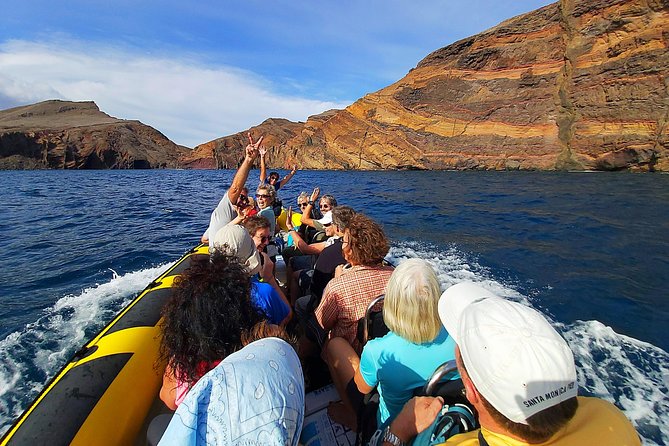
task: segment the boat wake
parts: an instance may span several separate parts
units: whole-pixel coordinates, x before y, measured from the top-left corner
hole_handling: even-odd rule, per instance
[[[4,433],[37,395],[43,387],[69,359],[73,353],[96,334],[125,306],[154,279],[164,272],[172,263],[121,275],[115,274],[109,282],[84,289],[79,295],[68,295],[61,298],[38,319],[20,331],[13,332],[0,342],[0,436]]]
[[[565,337],[573,350],[576,358],[580,388],[590,394],[613,402],[624,411],[642,437],[644,445],[669,445],[669,427],[666,422],[669,417],[669,353],[651,344],[617,333],[611,328],[598,321],[577,321],[569,325],[555,324]]]

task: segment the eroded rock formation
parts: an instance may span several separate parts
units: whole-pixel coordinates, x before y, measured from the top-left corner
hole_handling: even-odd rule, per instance
[[[271,167],[287,167],[296,162],[305,168],[351,169],[390,169],[401,168],[433,169],[652,170],[669,171],[669,0],[565,0],[509,20],[487,31],[431,53],[399,82],[362,98],[344,110],[334,111],[309,118],[305,124],[272,119],[250,130],[266,136]],[[198,146],[190,156],[190,165],[207,164],[211,167],[233,167],[241,157],[245,131]]]
[[[158,131],[137,121],[120,120],[101,112],[94,102],[45,101],[41,103],[0,111],[0,168],[12,169],[59,168],[68,169],[134,169],[179,167],[181,158],[188,150],[175,144]]]

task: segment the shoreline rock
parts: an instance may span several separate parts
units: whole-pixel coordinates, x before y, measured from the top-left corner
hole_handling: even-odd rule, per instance
[[[114,118],[100,111],[94,102],[73,102],[53,100],[0,111],[0,169],[128,169],[177,168],[181,166],[180,160],[189,150],[174,143],[158,131],[137,121],[125,120]]]

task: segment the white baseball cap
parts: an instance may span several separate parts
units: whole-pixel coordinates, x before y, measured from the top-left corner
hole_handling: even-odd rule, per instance
[[[260,255],[257,250],[254,242],[246,229],[239,225],[231,225],[229,224],[218,230],[210,244],[210,253],[217,251],[227,251],[237,257],[246,268],[250,275],[252,276],[260,271],[261,267]]]
[[[502,298],[474,283],[466,282],[450,286],[439,299],[438,310],[441,321],[458,346],[468,375],[482,396],[497,410],[513,422],[527,424],[527,419],[533,415],[577,395],[576,370],[572,351],[566,342],[540,313],[524,305]]]
[[[322,218],[314,221],[316,223],[316,229],[322,230],[325,226],[330,224],[333,222],[332,215],[332,211],[326,211],[328,212],[324,213]]]

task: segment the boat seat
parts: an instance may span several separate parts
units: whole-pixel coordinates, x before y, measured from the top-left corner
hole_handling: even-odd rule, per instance
[[[464,386],[461,379],[446,379],[458,371],[455,360],[450,360],[440,365],[433,373],[424,386],[419,388],[414,391],[414,396],[441,396],[446,404],[450,405],[458,403],[469,405],[464,393]]]
[[[371,301],[366,310],[364,317],[358,320],[357,336],[361,346],[364,347],[368,341],[368,340],[383,336],[389,332],[389,330],[383,319],[382,304],[386,295],[382,294]]]

